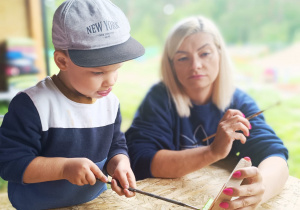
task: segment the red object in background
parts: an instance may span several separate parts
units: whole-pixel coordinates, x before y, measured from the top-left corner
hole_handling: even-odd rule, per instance
[[[5,71],[6,76],[12,76],[19,75],[20,72],[18,68],[16,67],[7,67],[6,66]]]
[[[38,72],[38,70],[33,66],[6,66],[5,71],[6,76],[10,77],[11,76],[16,76],[26,74],[37,74]]]
[[[277,71],[275,69],[271,68],[267,68],[266,70],[265,68],[264,74],[264,78],[265,82],[272,83],[277,82]]]

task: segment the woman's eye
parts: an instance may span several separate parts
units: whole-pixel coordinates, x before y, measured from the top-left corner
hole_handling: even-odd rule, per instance
[[[202,52],[201,57],[205,57],[209,55],[211,53],[206,52],[204,53],[203,54]]]
[[[189,59],[187,57],[183,57],[176,60],[181,61],[185,61]]]

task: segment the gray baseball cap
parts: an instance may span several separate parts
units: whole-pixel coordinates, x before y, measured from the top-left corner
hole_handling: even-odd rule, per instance
[[[69,55],[73,63],[82,67],[96,67],[110,65],[123,62],[129,60],[142,56],[145,51],[144,47],[130,35],[130,26],[128,20],[123,12],[109,0],[67,0],[60,5],[55,12],[53,19],[52,34],[52,39],[55,49],[68,50]]]

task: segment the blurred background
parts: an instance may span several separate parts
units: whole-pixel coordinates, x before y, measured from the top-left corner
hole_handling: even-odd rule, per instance
[[[166,36],[173,25],[183,18],[194,15],[203,15],[210,18],[216,23],[224,37],[235,66],[235,79],[236,85],[250,94],[257,102],[261,110],[279,101],[281,104],[265,112],[266,119],[288,148],[290,153],[289,163],[290,175],[300,178],[300,171],[298,167],[300,160],[300,146],[298,142],[300,138],[300,58],[300,11],[300,0],[254,0],[250,1],[236,0],[162,0],[158,1],[144,0],[111,0],[123,10],[130,22],[132,36],[143,44],[146,49],[145,55],[135,60],[125,63],[119,73],[118,81],[113,90],[120,100],[123,119],[122,130],[125,131],[129,127],[137,107],[150,87],[159,80],[160,57]],[[0,36],[0,125],[2,116],[7,112],[9,102],[17,92],[34,84],[45,76],[56,74],[58,70],[53,61],[53,47],[51,37],[52,18],[55,10],[64,0],[12,0],[8,1],[0,1],[0,21],[1,25]],[[0,178],[0,191],[5,192],[7,183]]]

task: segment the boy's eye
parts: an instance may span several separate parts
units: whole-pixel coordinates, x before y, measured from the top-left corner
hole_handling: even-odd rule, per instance
[[[95,75],[99,75],[103,74],[103,72],[91,72]]]

